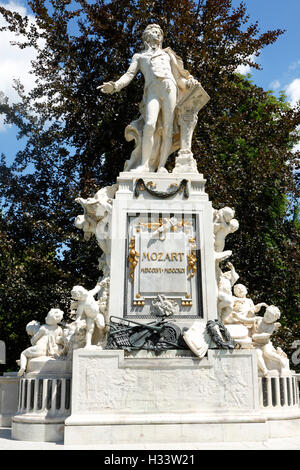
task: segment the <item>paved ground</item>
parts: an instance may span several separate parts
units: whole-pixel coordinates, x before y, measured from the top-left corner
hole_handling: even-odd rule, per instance
[[[109,451],[118,450],[300,450],[300,436],[297,438],[274,439],[259,443],[255,442],[219,443],[205,443],[201,444],[197,443],[185,444],[158,444],[148,445],[136,444],[130,445],[108,446],[93,445],[89,446],[66,446],[62,442],[54,443],[19,441],[11,439],[11,428],[0,428],[0,450],[7,450],[11,451],[16,450],[98,450],[105,450]]]

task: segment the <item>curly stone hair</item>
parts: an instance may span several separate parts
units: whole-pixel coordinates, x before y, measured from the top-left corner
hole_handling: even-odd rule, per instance
[[[151,24],[147,26],[144,31],[142,37],[143,42],[147,42],[147,38],[149,31],[154,28],[158,28],[160,32],[162,41],[163,41],[163,32],[161,28],[158,24]]]

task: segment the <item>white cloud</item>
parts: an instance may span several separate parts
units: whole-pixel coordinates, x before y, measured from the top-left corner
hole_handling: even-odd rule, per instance
[[[236,69],[235,72],[240,74],[245,75],[251,71],[251,67],[248,65],[244,65],[243,64],[239,65]]]
[[[271,89],[276,90],[278,90],[280,86],[280,82],[279,80],[275,80],[271,82],[270,85]]]
[[[235,72],[240,74],[245,75],[251,71],[251,67],[250,65],[246,65],[240,64],[235,70]],[[252,62],[254,62],[257,55],[258,54],[253,54],[247,57],[247,60],[249,60]]]
[[[285,91],[287,95],[287,97],[289,101],[292,106],[295,106],[298,100],[300,100],[300,78],[296,78],[289,84],[285,87]]]
[[[10,102],[15,102],[19,101],[19,97],[13,87],[13,79],[19,79],[24,86],[27,93],[34,86],[35,76],[29,73],[31,66],[31,61],[35,59],[36,55],[36,52],[34,48],[29,48],[21,49],[17,46],[14,46],[9,42],[14,41],[21,41],[22,38],[9,31],[0,32],[1,45],[0,50],[0,91],[3,91],[8,97]],[[16,12],[23,16],[27,15],[26,7],[19,3],[13,0],[10,0],[9,3],[0,2],[0,6],[3,6],[8,9]],[[3,122],[4,121],[3,116],[0,115],[0,131],[5,131],[6,127]],[[35,23],[35,19],[33,15],[28,15],[29,21],[31,23]],[[3,17],[0,15],[0,26],[4,26],[6,23]]]

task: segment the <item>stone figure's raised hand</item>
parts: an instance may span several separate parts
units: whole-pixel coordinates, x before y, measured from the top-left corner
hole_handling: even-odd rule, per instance
[[[105,82],[96,89],[100,89],[103,93],[111,94],[115,92],[115,86],[113,81],[108,81],[110,82]]]

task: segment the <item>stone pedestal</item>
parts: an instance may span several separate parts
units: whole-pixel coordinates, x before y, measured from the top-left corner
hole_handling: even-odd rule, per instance
[[[145,349],[126,351],[122,349],[102,350],[95,348],[74,350],[72,380],[72,412],[65,422],[65,441],[66,445],[87,444],[117,445],[138,442],[147,444],[164,443],[187,443],[211,441],[263,441],[280,432],[282,421],[286,420],[282,435],[295,432],[300,423],[299,404],[295,394],[295,381],[285,382],[291,393],[285,402],[271,402],[265,382],[258,379],[257,352],[249,349],[233,350],[209,349],[206,357],[199,359],[189,350],[170,349],[158,352]],[[205,191],[205,181],[200,173],[122,173],[118,179],[118,188],[112,206],[111,231],[110,294],[109,314],[124,319],[130,327],[130,321],[146,323],[155,319],[153,308],[158,294],[168,299],[174,310],[170,321],[181,328],[190,327],[196,320],[206,325],[207,321],[217,319],[217,299],[212,206]]]
[[[208,319],[217,319],[213,229],[213,217],[212,206],[205,191],[205,181],[201,174],[137,173],[124,171],[118,178],[119,188],[113,202],[111,230],[110,311],[111,315],[145,322],[154,317],[151,313],[151,304],[158,294],[162,294],[177,304],[179,311],[171,318],[181,327],[189,327],[196,319],[206,323]]]
[[[66,418],[70,413],[71,381],[71,361],[43,357],[29,360],[27,372],[24,378],[20,380],[19,393],[18,411],[12,420],[12,437],[19,440],[42,441],[54,442],[63,440],[64,432],[64,422]]]
[[[146,444],[165,443],[175,443],[254,441],[263,441],[270,438],[297,436],[300,428],[299,398],[295,395],[290,401],[271,404],[273,400],[263,403],[265,393],[257,374],[256,352],[252,350],[236,350],[232,351],[208,350],[208,356],[200,360],[187,351],[166,351],[157,356],[153,352],[141,351],[127,353],[123,351],[95,350],[81,349],[74,352],[73,365],[72,414],[65,421],[65,444],[71,445],[82,444],[112,444],[117,445],[137,442]]]
[[[228,352],[216,350],[209,350],[208,357],[199,360],[189,351],[166,351],[157,356],[153,353],[145,351],[126,353],[122,351],[106,351],[81,349],[74,352],[73,369],[72,413],[66,421],[65,444],[115,444],[139,442],[148,443],[218,441],[229,441],[242,439],[255,440],[263,440],[266,436],[266,429],[261,429],[257,432],[257,423],[265,422],[260,412],[256,357],[253,351],[238,351]]]

